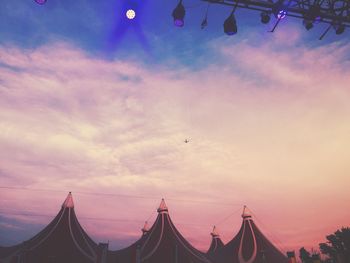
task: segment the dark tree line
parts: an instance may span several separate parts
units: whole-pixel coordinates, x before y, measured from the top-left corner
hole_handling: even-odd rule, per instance
[[[341,229],[330,235],[326,236],[327,242],[319,244],[320,252],[328,258],[322,262],[333,263],[350,263],[350,227],[345,227]],[[304,263],[310,263],[321,262],[319,259],[319,254],[312,254],[303,247],[299,250],[300,260]]]
[[[321,252],[329,257],[333,262],[338,263],[349,263],[350,261],[350,228],[348,227],[346,228],[342,228],[341,230],[337,230],[334,234],[329,235],[326,237],[327,241],[326,243],[321,243],[319,244]]]

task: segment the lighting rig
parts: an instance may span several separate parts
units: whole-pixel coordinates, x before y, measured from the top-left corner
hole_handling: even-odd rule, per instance
[[[132,20],[136,17],[135,3],[136,5],[135,1],[129,1],[128,6],[129,4],[129,8],[126,10],[125,11],[125,15],[127,19]],[[46,0],[34,0],[37,4],[42,5],[43,5],[48,1]]]
[[[42,5],[46,3],[48,1],[46,0],[34,0],[37,4]]]
[[[270,32],[274,32],[281,20],[288,16],[302,19],[302,23],[307,30],[313,29],[314,25],[319,23],[328,24],[328,26],[320,37],[320,40],[333,28],[338,36],[343,33],[346,27],[350,27],[350,0],[266,0],[200,0],[209,4],[214,4],[230,6],[233,8],[228,18],[224,22],[224,32],[228,35],[233,35],[237,33],[237,23],[234,14],[237,8],[241,8],[260,11],[260,19],[262,24],[267,24],[271,21],[271,16],[275,16],[276,21],[274,26]],[[172,14],[175,26],[181,27],[184,26],[185,11],[185,7],[183,4],[183,0],[179,0],[178,4]],[[203,29],[207,24],[208,7],[206,14],[201,26]]]

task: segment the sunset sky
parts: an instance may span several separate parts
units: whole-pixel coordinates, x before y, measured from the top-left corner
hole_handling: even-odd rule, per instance
[[[13,245],[30,238],[51,221],[58,212],[68,192],[72,191],[77,215],[83,227],[96,242],[109,242],[112,249],[125,247],[138,238],[145,220],[153,223],[160,200],[164,197],[173,221],[183,235],[198,249],[208,250],[212,226],[216,224],[224,242],[230,241],[240,228],[242,207],[246,205],[254,213],[257,225],[282,250],[296,250],[303,246],[316,249],[326,236],[341,227],[350,225],[350,30],[337,37],[332,30],[323,41],[317,40],[327,25],[321,24],[307,32],[298,19],[287,18],[281,22],[275,33],[268,33],[275,21],[262,25],[257,11],[237,10],[238,34],[232,37],[224,35],[222,25],[231,8],[213,5],[209,8],[208,27],[202,31],[200,27],[207,5],[199,0],[183,0],[187,11],[184,28],[174,28],[171,13],[178,1],[172,0],[149,0],[140,2],[136,21],[129,23],[122,18],[122,1],[112,0],[96,1],[82,0],[68,1],[50,0],[41,7],[31,0],[18,0],[0,2],[0,246]]]

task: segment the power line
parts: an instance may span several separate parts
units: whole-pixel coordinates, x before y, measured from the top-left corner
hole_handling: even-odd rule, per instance
[[[155,214],[156,210],[153,210],[153,211],[147,219],[146,221],[147,223],[154,214]]]
[[[34,213],[30,211],[18,212],[10,212],[0,211],[0,214],[4,216],[10,215],[19,216],[38,217],[48,217],[52,218],[56,216],[55,215],[49,214]],[[104,218],[86,217],[80,217],[78,218],[84,220],[103,221],[111,221],[130,222],[138,222],[140,223],[144,221],[140,220],[134,220],[126,219],[108,218]]]
[[[187,202],[209,204],[215,205],[234,206],[240,206],[240,208],[219,220],[215,225],[221,225],[225,222],[231,217],[236,214],[241,210],[242,204],[232,204],[217,202],[211,202],[200,200],[181,199],[173,198],[167,198],[167,200],[183,202]],[[110,193],[90,192],[78,191],[74,194],[83,195],[94,195],[114,197],[129,198],[145,199],[158,200],[158,197],[141,195],[136,195],[118,194]],[[19,190],[39,192],[68,192],[63,190],[47,189],[37,188],[17,187],[7,186],[0,186],[0,189],[15,190]],[[131,222],[145,222],[142,220],[117,219],[109,218],[105,218],[83,217],[78,218],[85,220],[108,221]],[[7,215],[35,216],[48,217],[53,217],[52,215],[44,214],[33,213],[29,211],[28,213],[12,213],[4,212],[0,211],[0,214]],[[178,225],[188,225],[203,226],[207,227],[210,225],[198,224],[193,224],[183,223],[179,222]],[[249,211],[253,214],[257,221],[266,227],[256,215],[249,209]],[[146,220],[149,221],[151,217],[155,214],[155,209]],[[275,241],[276,239],[281,246],[283,244],[278,238],[274,237]],[[268,232],[272,235],[270,231]],[[284,249],[280,249],[283,251]]]
[[[53,218],[57,215],[36,213],[31,211],[25,211],[11,210],[15,212],[1,211],[0,209],[0,215],[6,216],[11,215],[17,216],[38,217],[44,217]],[[141,220],[126,219],[114,218],[106,218],[86,217],[82,216],[81,218],[79,215],[78,219],[81,220],[102,221],[109,221],[126,222],[139,223],[141,224],[145,221]],[[195,224],[180,222],[175,223],[178,225],[191,226],[196,226],[207,227],[210,225],[206,224]]]
[[[15,209],[11,209],[12,212],[0,210],[0,215],[7,217],[10,215],[15,216],[38,217],[44,217],[53,218],[56,216],[51,214],[46,214],[36,213],[32,211],[20,211]],[[140,225],[145,221],[141,220],[130,219],[112,218],[106,218],[86,217],[86,216],[79,217],[80,220],[103,221],[122,222],[139,223]],[[257,216],[248,208],[250,212],[259,223],[264,226],[265,230],[268,232],[271,239],[274,240],[276,245],[278,244],[280,250],[285,252],[286,250],[279,238],[275,236]],[[181,222],[177,222],[176,225],[199,227],[210,227],[210,224],[199,224],[195,223],[195,224]],[[218,221],[215,225],[219,225],[225,222],[232,216],[239,212],[242,209],[240,208],[231,213]],[[147,221],[154,215],[155,211],[153,211],[146,221]]]
[[[218,221],[215,225],[219,225],[227,221],[230,217],[234,215],[242,209],[240,208],[236,210],[227,216]]]
[[[127,198],[144,199],[157,200],[161,199],[159,197],[142,195],[119,194],[112,193],[90,192],[81,191],[77,191],[73,193],[79,195],[90,195],[105,196],[114,197]],[[215,205],[230,206],[242,206],[241,204],[227,203],[208,201],[201,200],[187,199],[182,199],[174,198],[170,197],[165,199],[167,200],[181,202],[195,203],[199,203]],[[62,192],[66,193],[68,191],[51,189],[34,188],[20,187],[4,186],[0,186],[0,189],[15,190],[31,191],[36,192]]]
[[[267,228],[265,224],[255,215],[256,214],[252,212],[251,209],[248,208],[250,212],[259,223],[261,225],[265,228],[266,232],[268,232],[268,233],[270,237],[275,243],[277,245],[278,243],[278,247],[281,251],[285,252],[287,251],[283,244],[277,236],[272,233],[273,232],[268,229],[270,228]]]

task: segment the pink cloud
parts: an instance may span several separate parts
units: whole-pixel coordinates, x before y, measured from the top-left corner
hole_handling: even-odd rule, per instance
[[[318,244],[325,235],[348,223],[349,213],[348,205],[350,200],[347,192],[349,164],[350,96],[348,63],[343,58],[350,47],[334,44],[313,49],[302,46],[283,48],[285,36],[277,34],[275,38],[259,47],[243,42],[219,50],[225,58],[220,63],[195,71],[185,68],[173,70],[160,66],[150,68],[128,61],[106,61],[93,57],[74,47],[63,43],[28,51],[13,47],[0,47],[0,63],[8,66],[0,68],[0,152],[2,185],[59,190],[56,193],[1,190],[1,208],[19,211],[48,211],[54,215],[68,191],[73,191],[78,216],[85,218],[119,219],[115,221],[82,219],[82,225],[99,240],[112,240],[111,246],[120,246],[119,241],[136,239],[142,224],[156,208],[161,197],[168,198],[171,215],[184,235],[205,251],[209,245],[211,227],[246,203],[264,223],[289,249]],[[238,213],[219,225],[224,241],[230,240],[239,228],[240,220]],[[148,197],[144,199],[78,194],[79,192],[114,193]],[[47,218],[35,218],[36,223],[47,224]],[[183,143],[184,138],[190,138],[190,144]],[[102,226],[112,231],[101,231]],[[299,40],[296,33],[293,41]]]

